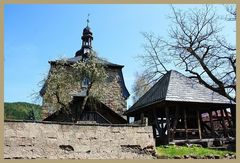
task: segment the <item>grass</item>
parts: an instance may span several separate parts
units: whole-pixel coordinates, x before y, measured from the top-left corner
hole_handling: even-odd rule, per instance
[[[234,152],[218,150],[205,148],[201,147],[193,146],[189,147],[185,146],[179,146],[171,145],[169,146],[160,146],[156,147],[156,152],[157,150],[158,155],[163,156],[165,156],[169,158],[175,158],[173,157],[178,156],[183,157],[185,155],[189,155],[199,157],[209,156],[211,155],[223,157],[227,154],[235,154]]]

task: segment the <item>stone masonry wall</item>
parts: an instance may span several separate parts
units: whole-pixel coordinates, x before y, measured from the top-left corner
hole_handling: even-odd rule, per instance
[[[121,78],[119,75],[119,70],[117,69],[107,69],[108,77],[107,81],[108,82],[104,83],[104,87],[107,88],[108,91],[103,92],[103,97],[101,100],[105,105],[112,109],[117,113],[121,115],[125,112],[127,108],[127,104],[125,98],[124,100],[122,89],[120,84],[122,79]]]
[[[101,101],[102,102],[107,106],[112,109],[117,113],[121,115],[122,115],[125,110],[126,112],[127,106],[127,104],[125,99],[124,99],[121,87],[121,78],[119,75],[119,70],[117,69],[109,69],[109,68],[105,71],[107,71],[108,75],[107,81],[101,86],[105,88],[104,90],[106,90],[102,92],[102,96]],[[42,113],[42,119],[44,119],[53,113],[58,109],[52,104],[54,100],[56,101],[56,99],[52,97],[52,98],[47,100],[51,102],[46,102],[47,101],[45,95],[43,96]],[[79,86],[77,85],[76,84],[76,89],[74,85],[72,90],[79,90]],[[51,67],[51,69],[54,69],[54,67]],[[94,84],[93,87],[92,89],[94,89]],[[71,71],[70,68],[69,71]]]
[[[154,141],[151,127],[149,126],[144,127],[128,126],[114,126],[82,124],[52,124],[36,122],[4,122],[4,159],[142,159],[151,159],[152,155],[142,151],[154,147]]]

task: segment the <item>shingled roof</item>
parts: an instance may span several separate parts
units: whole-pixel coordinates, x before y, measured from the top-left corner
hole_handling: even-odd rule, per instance
[[[204,103],[225,104],[235,104],[234,102],[219,94],[207,88],[196,81],[187,77],[184,75],[176,71],[172,70],[167,73],[148,91],[131,107],[126,112],[126,113],[139,109],[157,102],[169,101],[174,102],[185,102]]]

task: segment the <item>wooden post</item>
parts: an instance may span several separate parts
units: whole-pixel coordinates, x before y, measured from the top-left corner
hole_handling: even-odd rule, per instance
[[[224,136],[227,137],[227,133],[226,129],[225,120],[224,116],[223,109],[219,110],[221,111],[221,115],[222,125],[224,132]]]
[[[164,129],[164,123],[167,121],[164,121],[164,117],[165,117],[162,113],[160,116],[161,119],[160,122],[162,130]]]
[[[156,140],[156,129],[155,124],[152,124],[153,134],[153,135]]]
[[[167,141],[169,144],[170,140],[170,121],[169,112],[169,108],[167,107],[165,107],[166,120],[167,132]]]
[[[127,116],[127,123],[131,123],[129,122],[130,118],[131,117]]]
[[[202,139],[201,126],[201,122],[200,118],[201,120],[201,115],[199,114],[199,110],[196,111],[198,123],[199,139]]]
[[[185,107],[183,111],[184,115],[184,125],[185,131],[186,139],[188,139],[187,126],[187,120],[186,109]]]
[[[177,105],[176,107],[175,114],[175,118],[173,124],[173,128],[172,139],[173,141],[175,137],[176,127],[178,122],[179,116],[179,109]]]
[[[144,113],[142,112],[140,116],[140,120],[141,122],[139,123],[144,124]]]
[[[154,118],[152,112],[148,114],[148,124],[150,125],[154,124]]]
[[[157,114],[155,107],[153,110],[154,119],[154,123],[160,137],[163,135],[163,132],[159,125]]]
[[[210,111],[208,112],[210,120],[211,131],[212,135],[215,135],[214,132],[214,128],[212,116],[212,111]],[[216,136],[214,136],[214,137],[215,137]]]
[[[230,108],[231,112],[231,116],[233,124],[233,127],[232,125],[233,129],[236,129],[236,107],[232,107]]]
[[[227,119],[229,128],[232,128],[232,123],[229,116],[228,112],[225,107],[224,112],[225,114]]]

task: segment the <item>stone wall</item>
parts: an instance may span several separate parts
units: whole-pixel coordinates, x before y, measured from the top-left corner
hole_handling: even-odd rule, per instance
[[[141,127],[122,125],[111,125],[72,124],[68,123],[60,124],[56,124],[45,122],[4,122],[4,159],[45,159],[140,159],[150,159],[154,157],[150,154],[154,148],[154,141],[151,126]]]
[[[107,82],[103,84],[103,87],[105,87],[107,91],[103,91],[103,96],[101,100],[105,105],[112,109],[117,113],[121,115],[126,111],[127,107],[127,103],[123,96],[123,91],[121,87],[121,80],[122,80],[118,72],[122,70],[111,68],[113,69],[107,69],[108,77]]]
[[[120,77],[119,73],[120,69],[112,68],[108,68],[106,69],[108,76],[107,81],[100,86],[98,85],[94,85],[93,84],[92,89],[97,89],[93,87],[97,87],[103,89],[101,92],[101,97],[100,101],[113,110],[117,113],[121,115],[126,111],[127,107],[127,103],[124,97],[123,96],[123,91],[121,87],[121,80],[124,80]],[[45,93],[42,98],[43,98],[42,107],[42,119],[44,119],[49,116],[57,110],[57,108],[59,108],[62,106],[57,106],[56,103],[57,99],[53,96],[47,98]],[[74,83],[76,84],[72,86],[72,91],[79,91],[81,83]],[[52,65],[50,71],[57,71],[55,67],[53,66]],[[71,72],[71,68],[67,70]]]

